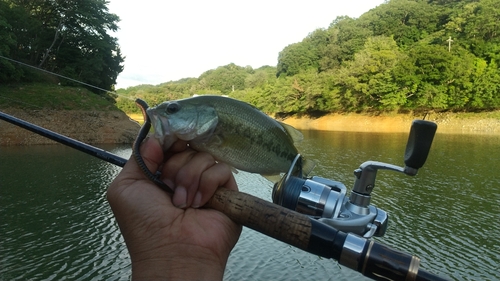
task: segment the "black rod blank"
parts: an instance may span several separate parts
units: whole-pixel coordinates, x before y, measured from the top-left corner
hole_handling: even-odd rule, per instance
[[[0,111],[0,119],[4,120],[8,122],[55,141],[73,148],[110,163],[118,166],[123,167],[127,161],[127,160],[112,153],[76,140],[41,127],[30,123],[20,119],[7,114]]]

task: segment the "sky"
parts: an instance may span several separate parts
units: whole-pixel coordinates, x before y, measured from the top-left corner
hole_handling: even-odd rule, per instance
[[[288,45],[301,41],[310,33],[319,28],[327,28],[337,16],[347,15],[355,18],[383,3],[385,0],[310,0],[306,1],[260,0],[208,0],[108,0],[109,12],[118,15],[121,19],[118,24],[120,29],[111,35],[118,39],[122,54],[125,58],[123,72],[118,75],[116,89],[145,84],[157,84],[189,77],[198,77],[205,71],[232,63],[241,66],[250,66],[255,69],[265,65],[276,66],[279,52]]]

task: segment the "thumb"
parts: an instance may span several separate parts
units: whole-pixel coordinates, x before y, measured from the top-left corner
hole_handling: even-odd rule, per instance
[[[132,155],[121,171],[110,185],[107,191],[107,198],[109,203],[115,214],[122,214],[128,207],[126,206],[133,206],[129,199],[137,200],[137,197],[134,193],[124,192],[126,190],[136,191],[136,188],[128,188],[141,181],[149,181],[144,173]],[[151,171],[156,172],[163,160],[163,152],[161,147],[157,141],[152,138],[147,138],[141,146],[141,154],[147,169]],[[157,190],[157,188],[153,188],[152,190]]]
[[[143,160],[146,167],[150,172],[154,174],[158,169],[162,163],[164,158],[162,147],[155,138],[148,138],[140,145],[140,154]],[[132,156],[123,168],[122,172],[119,174],[125,174],[135,178],[136,179],[141,179],[146,177],[141,169],[140,165],[137,161],[133,155]]]
[[[149,171],[150,171],[154,174],[158,169],[164,160],[164,156],[162,148],[157,139],[153,138],[147,138],[141,145],[140,150],[140,154]],[[137,163],[138,165],[137,161],[133,161]]]

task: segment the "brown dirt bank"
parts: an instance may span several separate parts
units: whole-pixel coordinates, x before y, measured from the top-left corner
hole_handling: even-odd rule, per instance
[[[108,143],[133,143],[140,127],[138,124],[130,120],[126,114],[120,111],[91,111],[69,110],[38,110],[8,109],[5,108],[0,111],[58,133],[89,144]],[[0,120],[0,145],[20,145],[43,144],[52,144],[56,142],[2,120]]]
[[[413,119],[423,119],[422,115],[418,116],[411,114],[392,114],[373,116],[351,113],[349,114],[331,114],[323,116],[319,118],[297,117],[285,118],[284,122],[298,129],[305,130],[353,131],[356,132],[408,132]],[[427,115],[424,119],[438,123],[438,133],[461,134],[500,134],[500,119],[498,113],[480,114],[475,115],[471,113],[464,114],[454,113],[435,113]]]

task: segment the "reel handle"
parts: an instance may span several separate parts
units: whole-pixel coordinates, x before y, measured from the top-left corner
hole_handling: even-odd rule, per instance
[[[429,121],[421,120],[414,120],[411,127],[409,136],[407,144],[405,151],[404,162],[406,166],[417,170],[423,166],[426,160],[431,147],[432,142],[437,128],[437,124]]]

